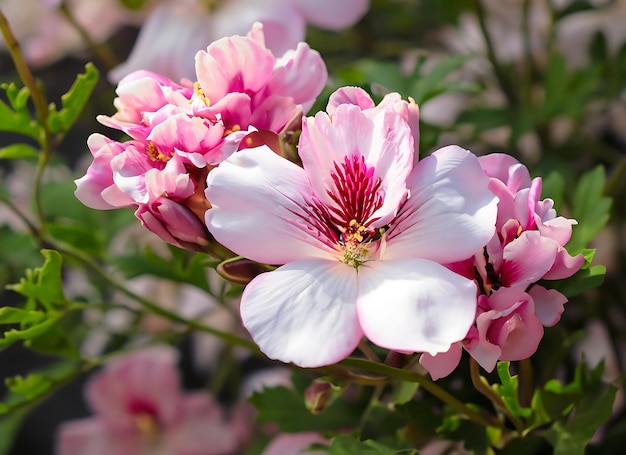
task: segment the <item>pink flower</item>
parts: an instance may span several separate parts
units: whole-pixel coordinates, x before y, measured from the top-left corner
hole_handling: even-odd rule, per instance
[[[184,394],[180,387],[176,365],[177,359],[175,351],[167,347],[155,347],[114,358],[102,371],[92,377],[86,388],[86,399],[94,413],[94,417],[67,423],[61,427],[57,436],[57,454],[62,455],[142,455],[168,453],[174,455],[214,455],[231,453],[238,447],[237,432],[234,426],[225,420],[222,410],[209,396],[202,392]]]
[[[324,451],[317,451],[305,450],[313,444],[318,444],[327,445],[329,442],[318,433],[296,433],[292,434],[284,433],[274,437],[262,453],[262,455],[295,455],[304,454],[313,455],[322,455],[328,452]]]
[[[568,299],[556,290],[549,290],[537,284],[538,281],[569,277],[584,264],[582,253],[572,258],[564,247],[571,235],[573,220],[557,217],[551,199],[540,200],[541,178],[531,180],[527,169],[513,158],[503,154],[493,154],[478,158],[483,169],[490,178],[489,187],[499,199],[495,235],[472,259],[449,265],[452,270],[477,281],[480,292],[475,324],[460,344],[446,353],[433,356],[424,353],[420,361],[435,380],[453,372],[461,357],[461,345],[486,371],[491,371],[499,360],[520,360],[530,357],[536,350],[543,335],[543,327],[557,324]]]
[[[211,205],[204,195],[207,173],[239,148],[263,140],[273,144],[279,141],[278,134],[298,122],[304,109],[309,109],[326,82],[326,68],[319,54],[303,43],[279,60],[265,47],[262,24],[256,24],[246,37],[238,36],[221,39],[196,55],[197,82],[179,85],[164,77],[145,71],[138,71],[120,81],[114,103],[118,111],[112,116],[98,116],[99,122],[128,134],[133,139],[121,144],[98,134],[92,135],[87,142],[95,160],[85,176],[77,180],[76,196],[86,205],[99,209],[136,207],[136,215],[144,226],[166,241],[182,248],[206,252],[210,244],[210,236],[204,224],[204,213]]]
[[[465,336],[476,312],[476,287],[472,281],[451,272],[440,264],[468,257],[493,235],[497,201],[487,189],[488,181],[473,154],[454,146],[443,148],[414,166],[414,134],[401,111],[390,107],[363,108],[352,104],[337,104],[331,115],[322,112],[305,119],[298,149],[303,169],[263,147],[243,150],[233,155],[209,174],[206,192],[214,207],[205,214],[208,228],[219,242],[241,255],[260,262],[285,265],[272,272],[260,274],[244,290],[241,305],[242,320],[263,352],[271,358],[308,367],[331,364],[349,356],[364,335],[381,347],[404,351],[442,352]]]
[[[147,69],[175,80],[194,77],[193,56],[198,50],[203,49],[210,43],[223,37],[246,33],[256,21],[263,23],[268,48],[277,56],[295,47],[305,39],[307,22],[322,28],[336,30],[348,27],[357,22],[369,9],[369,0],[344,0],[340,2],[329,0],[232,0],[222,3],[213,12],[199,0],[182,1],[164,1],[151,11],[144,25],[127,61],[109,73],[111,81],[118,81],[128,74],[140,69]]]

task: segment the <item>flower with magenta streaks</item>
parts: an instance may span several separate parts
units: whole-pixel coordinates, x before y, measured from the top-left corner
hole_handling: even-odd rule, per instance
[[[567,298],[559,292],[539,285],[537,281],[565,278],[576,272],[584,263],[583,254],[571,256],[564,247],[571,236],[573,220],[557,216],[551,199],[539,200],[541,192],[541,178],[531,180],[527,169],[513,158],[503,154],[492,154],[478,158],[486,175],[490,177],[489,187],[499,198],[495,236],[470,259],[448,266],[468,278],[475,278],[480,291],[475,325],[471,327],[465,339],[446,352],[432,356],[424,354],[420,361],[435,379],[448,375],[458,365],[463,347],[486,371],[491,371],[499,360],[517,361],[530,357],[536,350],[544,334],[544,327],[554,326],[561,318]]]
[[[276,270],[257,276],[244,290],[241,305],[242,320],[263,352],[271,358],[308,367],[330,364],[347,357],[364,335],[380,347],[403,351],[443,352],[465,336],[476,312],[476,284],[440,265],[469,257],[493,235],[497,201],[487,188],[488,180],[472,154],[453,145],[440,150],[414,165],[414,134],[407,119],[411,107],[356,105],[345,102],[334,103],[331,115],[323,112],[305,119],[298,149],[303,168],[281,157],[266,147],[242,150],[232,156],[209,174],[206,194],[214,206],[206,214],[207,227],[219,242],[241,255],[263,263],[283,265]]]

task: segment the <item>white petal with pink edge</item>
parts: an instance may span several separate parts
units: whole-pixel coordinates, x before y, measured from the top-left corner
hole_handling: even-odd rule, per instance
[[[208,186],[205,193],[213,207],[206,212],[207,227],[219,242],[236,253],[257,261],[272,264],[281,264],[310,257],[331,258],[338,253],[318,239],[319,231],[312,230],[306,220],[307,214],[296,215],[302,211],[301,205],[306,204],[303,198],[312,193],[303,169],[276,154],[266,146],[238,151],[210,172],[207,181]]]
[[[351,354],[363,335],[356,316],[357,276],[353,268],[337,261],[312,259],[292,262],[273,271],[259,275],[247,286],[242,296],[241,314],[244,325],[250,332],[254,340],[269,358],[292,363],[304,367],[316,367],[336,363]]]
[[[386,258],[398,259],[402,258],[419,257],[443,263],[450,263],[466,259],[486,244],[494,233],[497,210],[497,199],[488,189],[488,179],[483,173],[475,155],[457,146],[447,146],[435,152],[418,163],[409,177],[408,184],[411,195],[387,234]]]
[[[476,287],[474,282],[459,275],[434,262],[420,259],[367,262],[358,269],[359,289],[357,308],[360,324],[366,336],[374,343],[382,347],[394,350],[409,352],[428,352],[432,354],[448,351],[452,343],[462,340],[466,335],[474,319],[476,308]]]

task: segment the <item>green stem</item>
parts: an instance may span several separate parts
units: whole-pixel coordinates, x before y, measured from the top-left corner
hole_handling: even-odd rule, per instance
[[[470,372],[472,383],[478,392],[482,394],[492,402],[494,406],[505,414],[514,425],[517,431],[521,434],[523,433],[524,427],[523,423],[510,412],[503,400],[484,380],[484,379],[480,374],[478,363],[472,358],[470,358]]]
[[[152,313],[163,317],[171,321],[183,324],[190,328],[208,333],[218,337],[228,343],[246,348],[253,353],[260,355],[258,347],[252,342],[229,333],[221,331],[203,324],[194,320],[185,318],[174,312],[165,309],[153,302],[133,292],[109,276],[97,263],[87,256],[68,245],[60,248],[57,244],[56,249],[61,253],[71,257],[87,266],[93,272],[114,289],[116,289],[137,302]]]
[[[465,415],[470,419],[483,426],[490,427],[502,428],[502,424],[495,417],[482,414],[470,408],[441,387],[420,374],[414,372],[396,368],[362,359],[349,358],[338,363],[339,366],[363,370],[403,381],[418,383],[422,388],[448,405],[454,408]]]
[[[100,61],[109,69],[111,69],[121,64],[114,54],[105,46],[93,40],[86,29],[78,22],[70,9],[65,2],[62,2],[59,8],[61,12],[80,35],[83,40]]]
[[[370,347],[364,338],[363,337],[359,343],[359,350],[365,355],[367,359],[373,362],[380,363],[380,359],[378,357]]]

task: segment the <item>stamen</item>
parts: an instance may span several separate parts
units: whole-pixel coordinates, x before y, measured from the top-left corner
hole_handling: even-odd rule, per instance
[[[200,98],[206,106],[210,106],[210,101],[208,97],[206,96],[204,91],[201,87],[199,82],[197,80],[193,85],[193,89],[198,98]]]
[[[174,153],[173,150],[169,155],[165,155],[153,142],[149,142],[146,148],[146,152],[149,158],[154,162],[161,161],[165,163],[169,161],[173,157]]]

